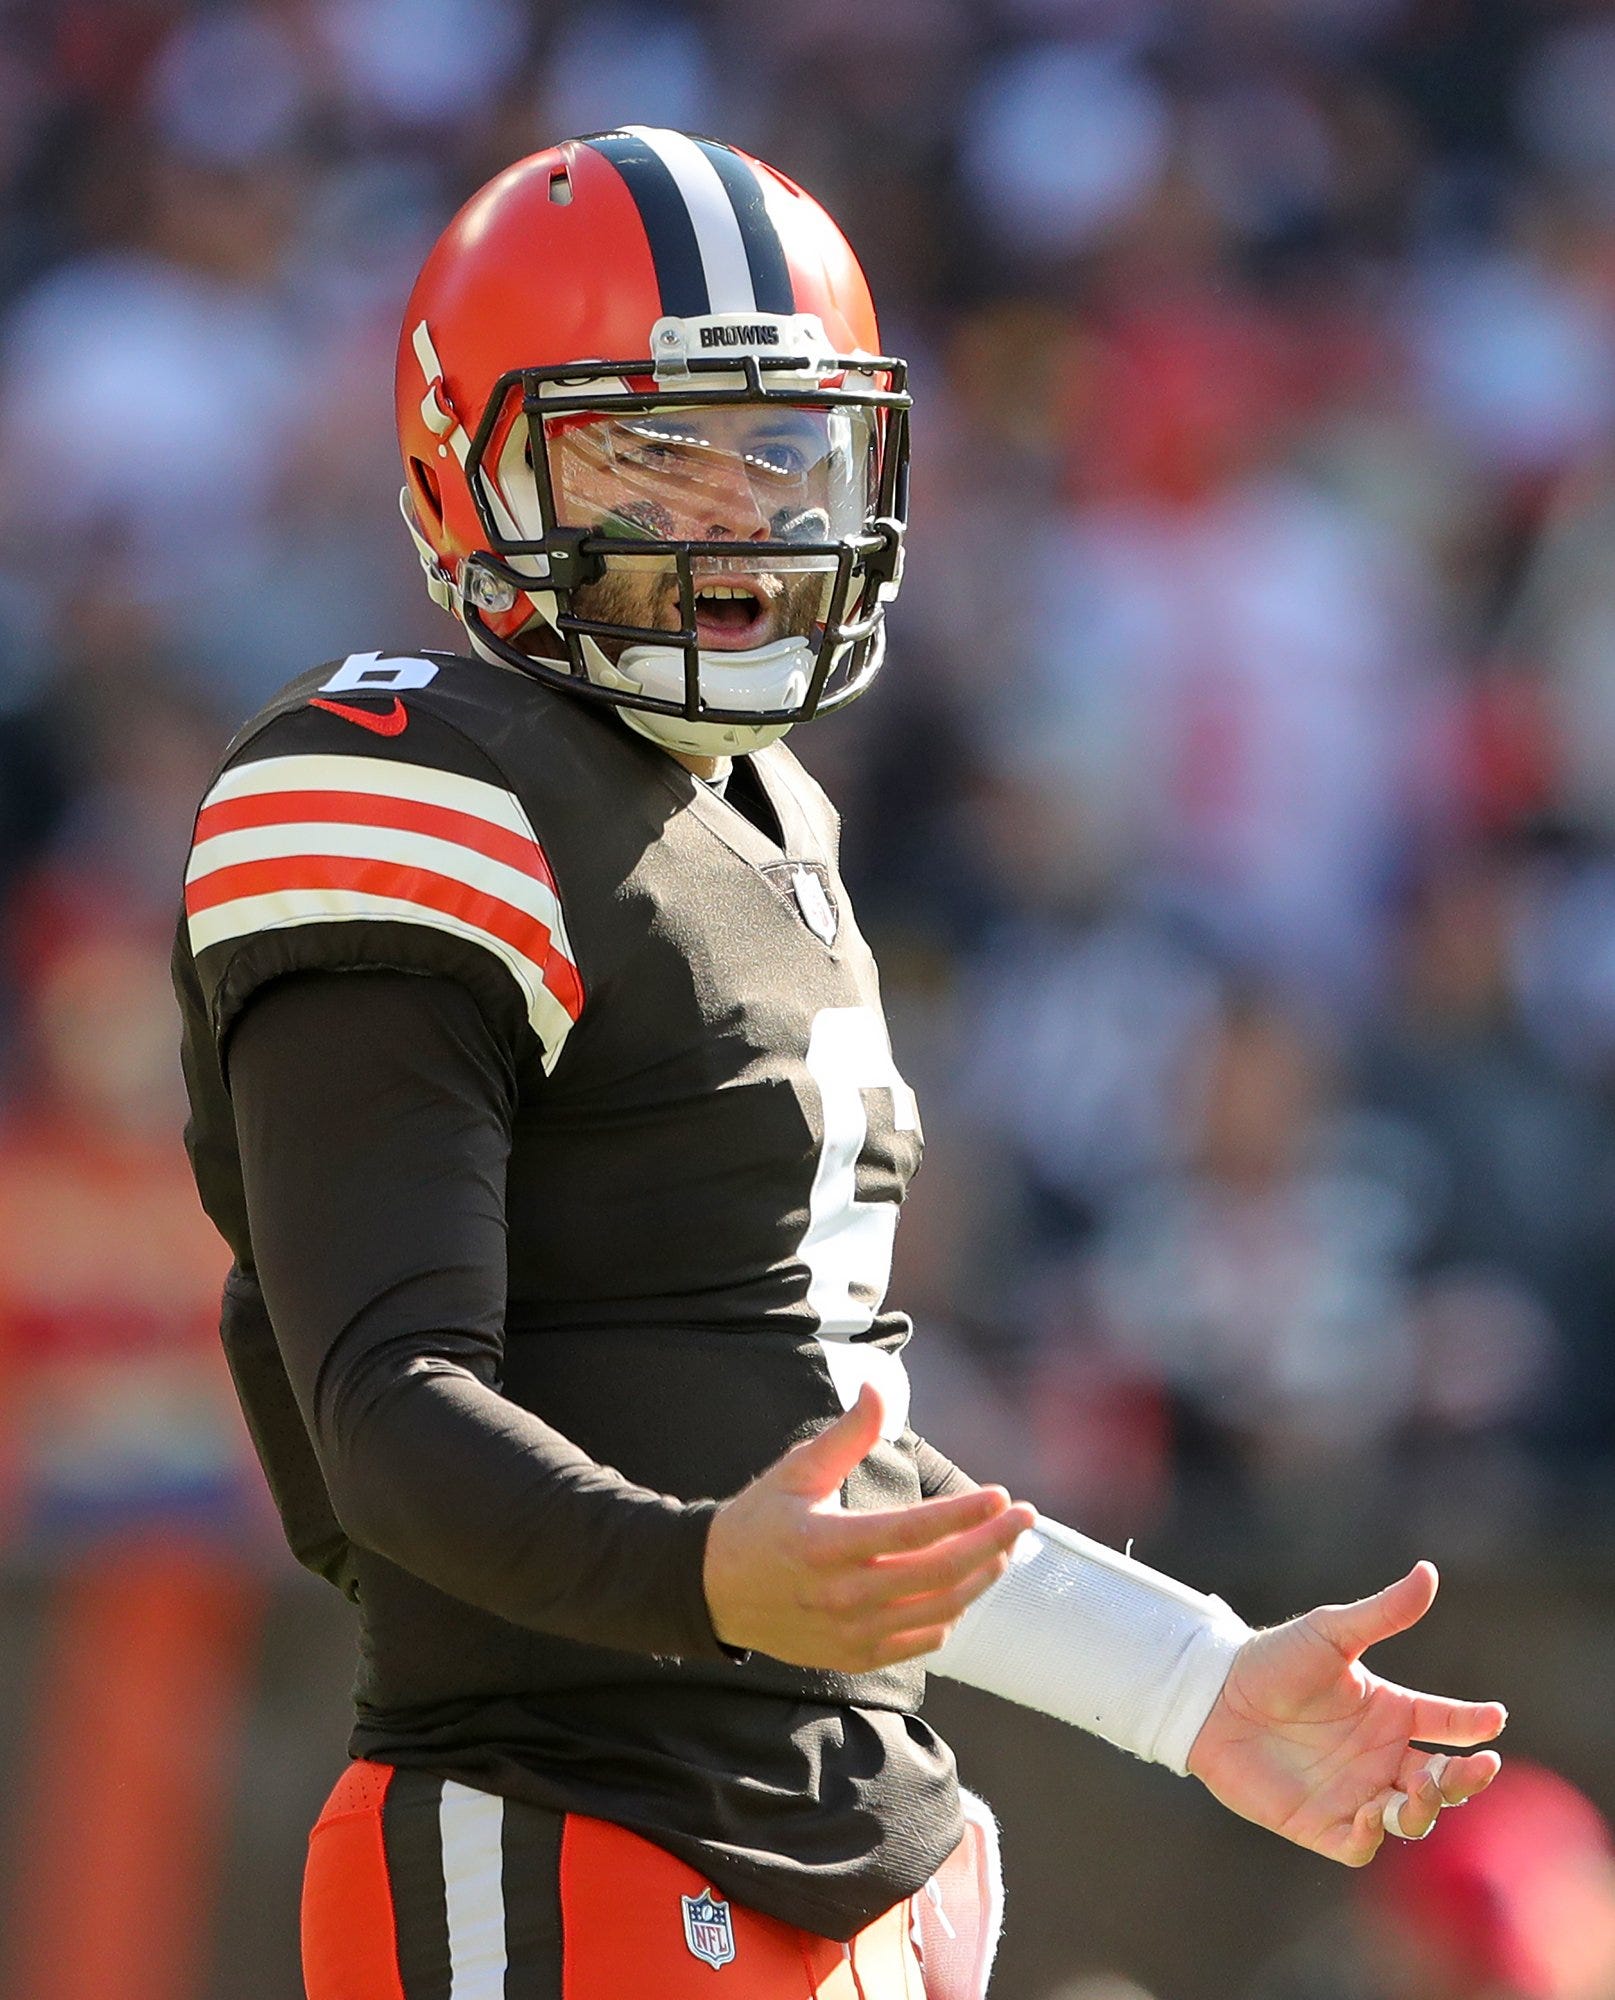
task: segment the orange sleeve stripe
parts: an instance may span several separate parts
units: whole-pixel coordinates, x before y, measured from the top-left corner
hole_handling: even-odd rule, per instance
[[[315,855],[280,857],[232,864],[195,879],[186,888],[185,906],[188,917],[238,899],[290,891],[344,891],[399,900],[452,918],[511,946],[540,968],[544,984],[574,1022],[581,1013],[584,995],[577,969],[552,943],[550,930],[535,917],[496,897],[449,876],[413,866],[365,858]],[[333,917],[341,916],[340,900],[333,902]]]
[[[558,894],[548,862],[537,842],[473,814],[448,807],[384,794],[319,790],[289,790],[227,798],[205,807],[197,821],[195,842],[244,829],[295,823],[343,823],[395,828],[449,840],[527,874]]]

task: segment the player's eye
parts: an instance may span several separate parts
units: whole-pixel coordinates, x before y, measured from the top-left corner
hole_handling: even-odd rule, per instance
[[[753,445],[747,452],[747,463],[777,477],[801,478],[809,471],[811,462],[809,453],[801,446],[789,440],[766,440]]]
[[[704,440],[687,428],[658,423],[624,426],[617,435],[616,455],[621,463],[665,465],[679,462],[691,451],[700,447]]]
[[[621,448],[617,454],[619,463],[643,469],[660,469],[677,463],[681,455],[680,449],[672,444],[646,441],[639,441]]]

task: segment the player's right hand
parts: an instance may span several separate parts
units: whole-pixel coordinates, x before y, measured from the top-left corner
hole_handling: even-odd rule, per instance
[[[728,1646],[759,1651],[792,1664],[859,1673],[936,1651],[971,1602],[1003,1574],[1013,1542],[1034,1523],[1034,1511],[995,1486],[876,1512],[851,1513],[841,1507],[840,1486],[882,1435],[883,1405],[879,1391],[866,1384],[854,1406],[812,1439],[795,1447],[716,1511],[709,1532],[703,1574],[714,1632]]]

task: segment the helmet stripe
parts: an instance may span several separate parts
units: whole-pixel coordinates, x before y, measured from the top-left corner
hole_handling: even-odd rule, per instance
[[[747,247],[731,195],[706,150],[688,135],[669,129],[629,126],[623,130],[646,145],[659,158],[673,178],[689,212],[702,259],[711,312],[749,314],[758,310]]]
[[[693,142],[709,160],[729,197],[743,240],[756,311],[789,315],[796,310],[791,276],[780,235],[766,207],[760,177],[750,163],[732,148],[700,138]]]
[[[702,315],[712,311],[705,260],[685,194],[662,156],[637,133],[616,132],[589,139],[586,143],[609,161],[623,179],[636,204],[649,243],[664,315],[684,318]]]

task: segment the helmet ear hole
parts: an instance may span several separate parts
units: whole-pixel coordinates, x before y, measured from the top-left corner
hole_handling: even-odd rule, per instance
[[[408,463],[418,497],[424,502],[432,517],[434,524],[441,528],[443,521],[443,510],[439,484],[434,469],[418,458],[412,457]]]

